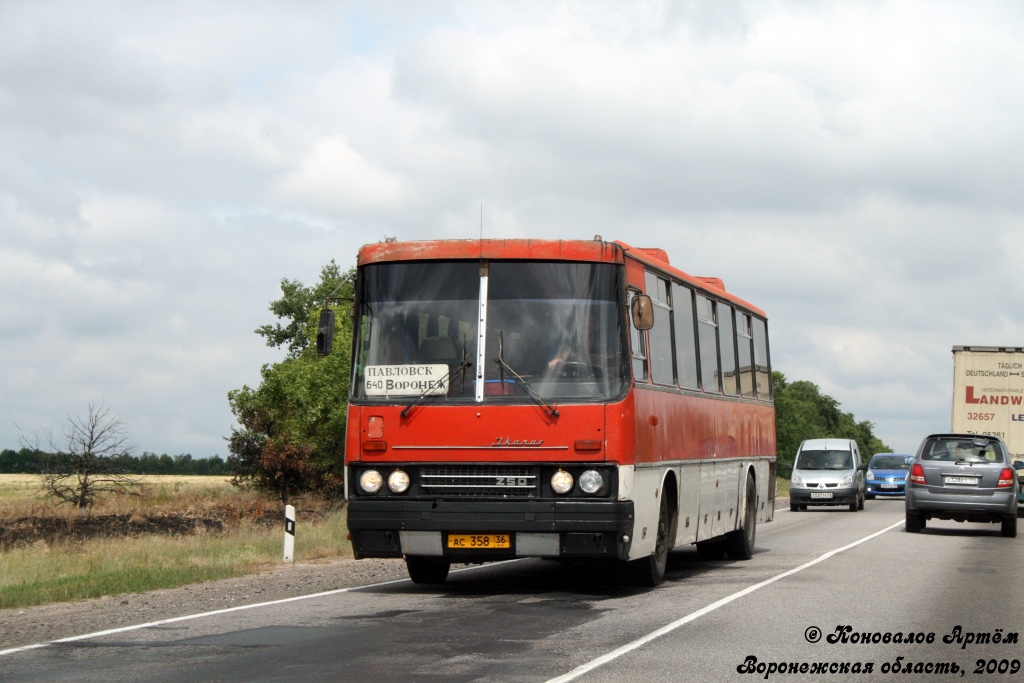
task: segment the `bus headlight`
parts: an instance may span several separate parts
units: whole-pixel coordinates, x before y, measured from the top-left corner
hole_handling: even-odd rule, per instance
[[[559,470],[551,476],[551,486],[555,493],[564,494],[572,490],[573,484],[573,478],[571,474],[563,470]]]
[[[604,483],[602,475],[597,470],[586,470],[580,475],[579,484],[582,491],[587,494],[594,494],[598,492],[602,489]]]
[[[409,487],[410,483],[410,479],[408,474],[401,470],[395,470],[388,476],[388,487],[392,492],[397,494],[404,493]]]
[[[380,473],[375,470],[368,470],[361,473],[359,480],[360,488],[366,493],[375,494],[381,489],[383,483],[383,479]]]

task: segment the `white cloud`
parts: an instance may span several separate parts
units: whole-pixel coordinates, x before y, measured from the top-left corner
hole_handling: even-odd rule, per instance
[[[298,205],[329,215],[342,215],[352,212],[366,211],[391,213],[400,208],[406,196],[404,178],[398,173],[375,164],[355,150],[343,136],[327,136],[315,142],[309,154],[302,159],[296,169],[285,174],[275,182],[275,193],[292,206]]]

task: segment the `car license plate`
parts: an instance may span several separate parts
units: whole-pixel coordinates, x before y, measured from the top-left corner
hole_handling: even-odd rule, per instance
[[[944,481],[945,484],[965,485],[976,486],[978,485],[979,479],[975,477],[945,476]]]
[[[829,499],[833,498],[832,492],[812,492],[809,496],[813,499]]]
[[[900,487],[898,485],[890,484],[883,484],[878,486],[879,489],[888,490],[892,490],[897,489]]]
[[[447,547],[453,549],[506,549],[511,548],[511,538],[509,534],[448,534]]]

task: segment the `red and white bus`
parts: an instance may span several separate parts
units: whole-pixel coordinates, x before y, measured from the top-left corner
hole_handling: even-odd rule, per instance
[[[359,252],[354,310],[353,361],[346,441],[348,524],[355,557],[403,557],[414,582],[444,582],[452,562],[483,562],[525,557],[619,561],[636,584],[655,585],[662,581],[669,549],[695,543],[702,558],[749,559],[754,547],[756,524],[773,519],[776,459],[766,315],[761,310],[726,291],[720,279],[691,276],[671,266],[665,252],[596,239],[592,241],[506,240],[387,242],[365,246]]]

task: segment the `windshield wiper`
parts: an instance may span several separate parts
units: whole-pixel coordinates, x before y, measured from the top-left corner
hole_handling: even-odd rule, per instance
[[[431,396],[440,396],[441,394],[433,393],[436,388],[446,383],[450,378],[452,374],[452,367],[449,368],[445,375],[430,383],[426,389],[410,404],[403,409],[400,414],[402,418],[406,417],[414,408],[423,403]],[[461,361],[454,367],[461,370],[461,383],[464,387],[466,371],[473,365],[467,360],[466,337],[463,335],[463,352]]]
[[[560,413],[557,409],[548,402],[529,386],[528,382],[512,369],[503,358],[503,334],[499,332],[499,353],[498,358],[494,359],[501,369],[507,370],[518,383],[522,386],[524,390],[536,403],[542,407],[553,417],[558,417]]]
[[[444,376],[440,377],[429,384],[427,388],[410,404],[401,411],[400,417],[404,418],[416,407],[425,402],[429,397],[440,396],[444,394],[434,393],[434,390],[440,386],[446,386],[446,381],[451,377],[451,367]],[[463,360],[457,367],[463,368],[463,373],[470,365]]]

